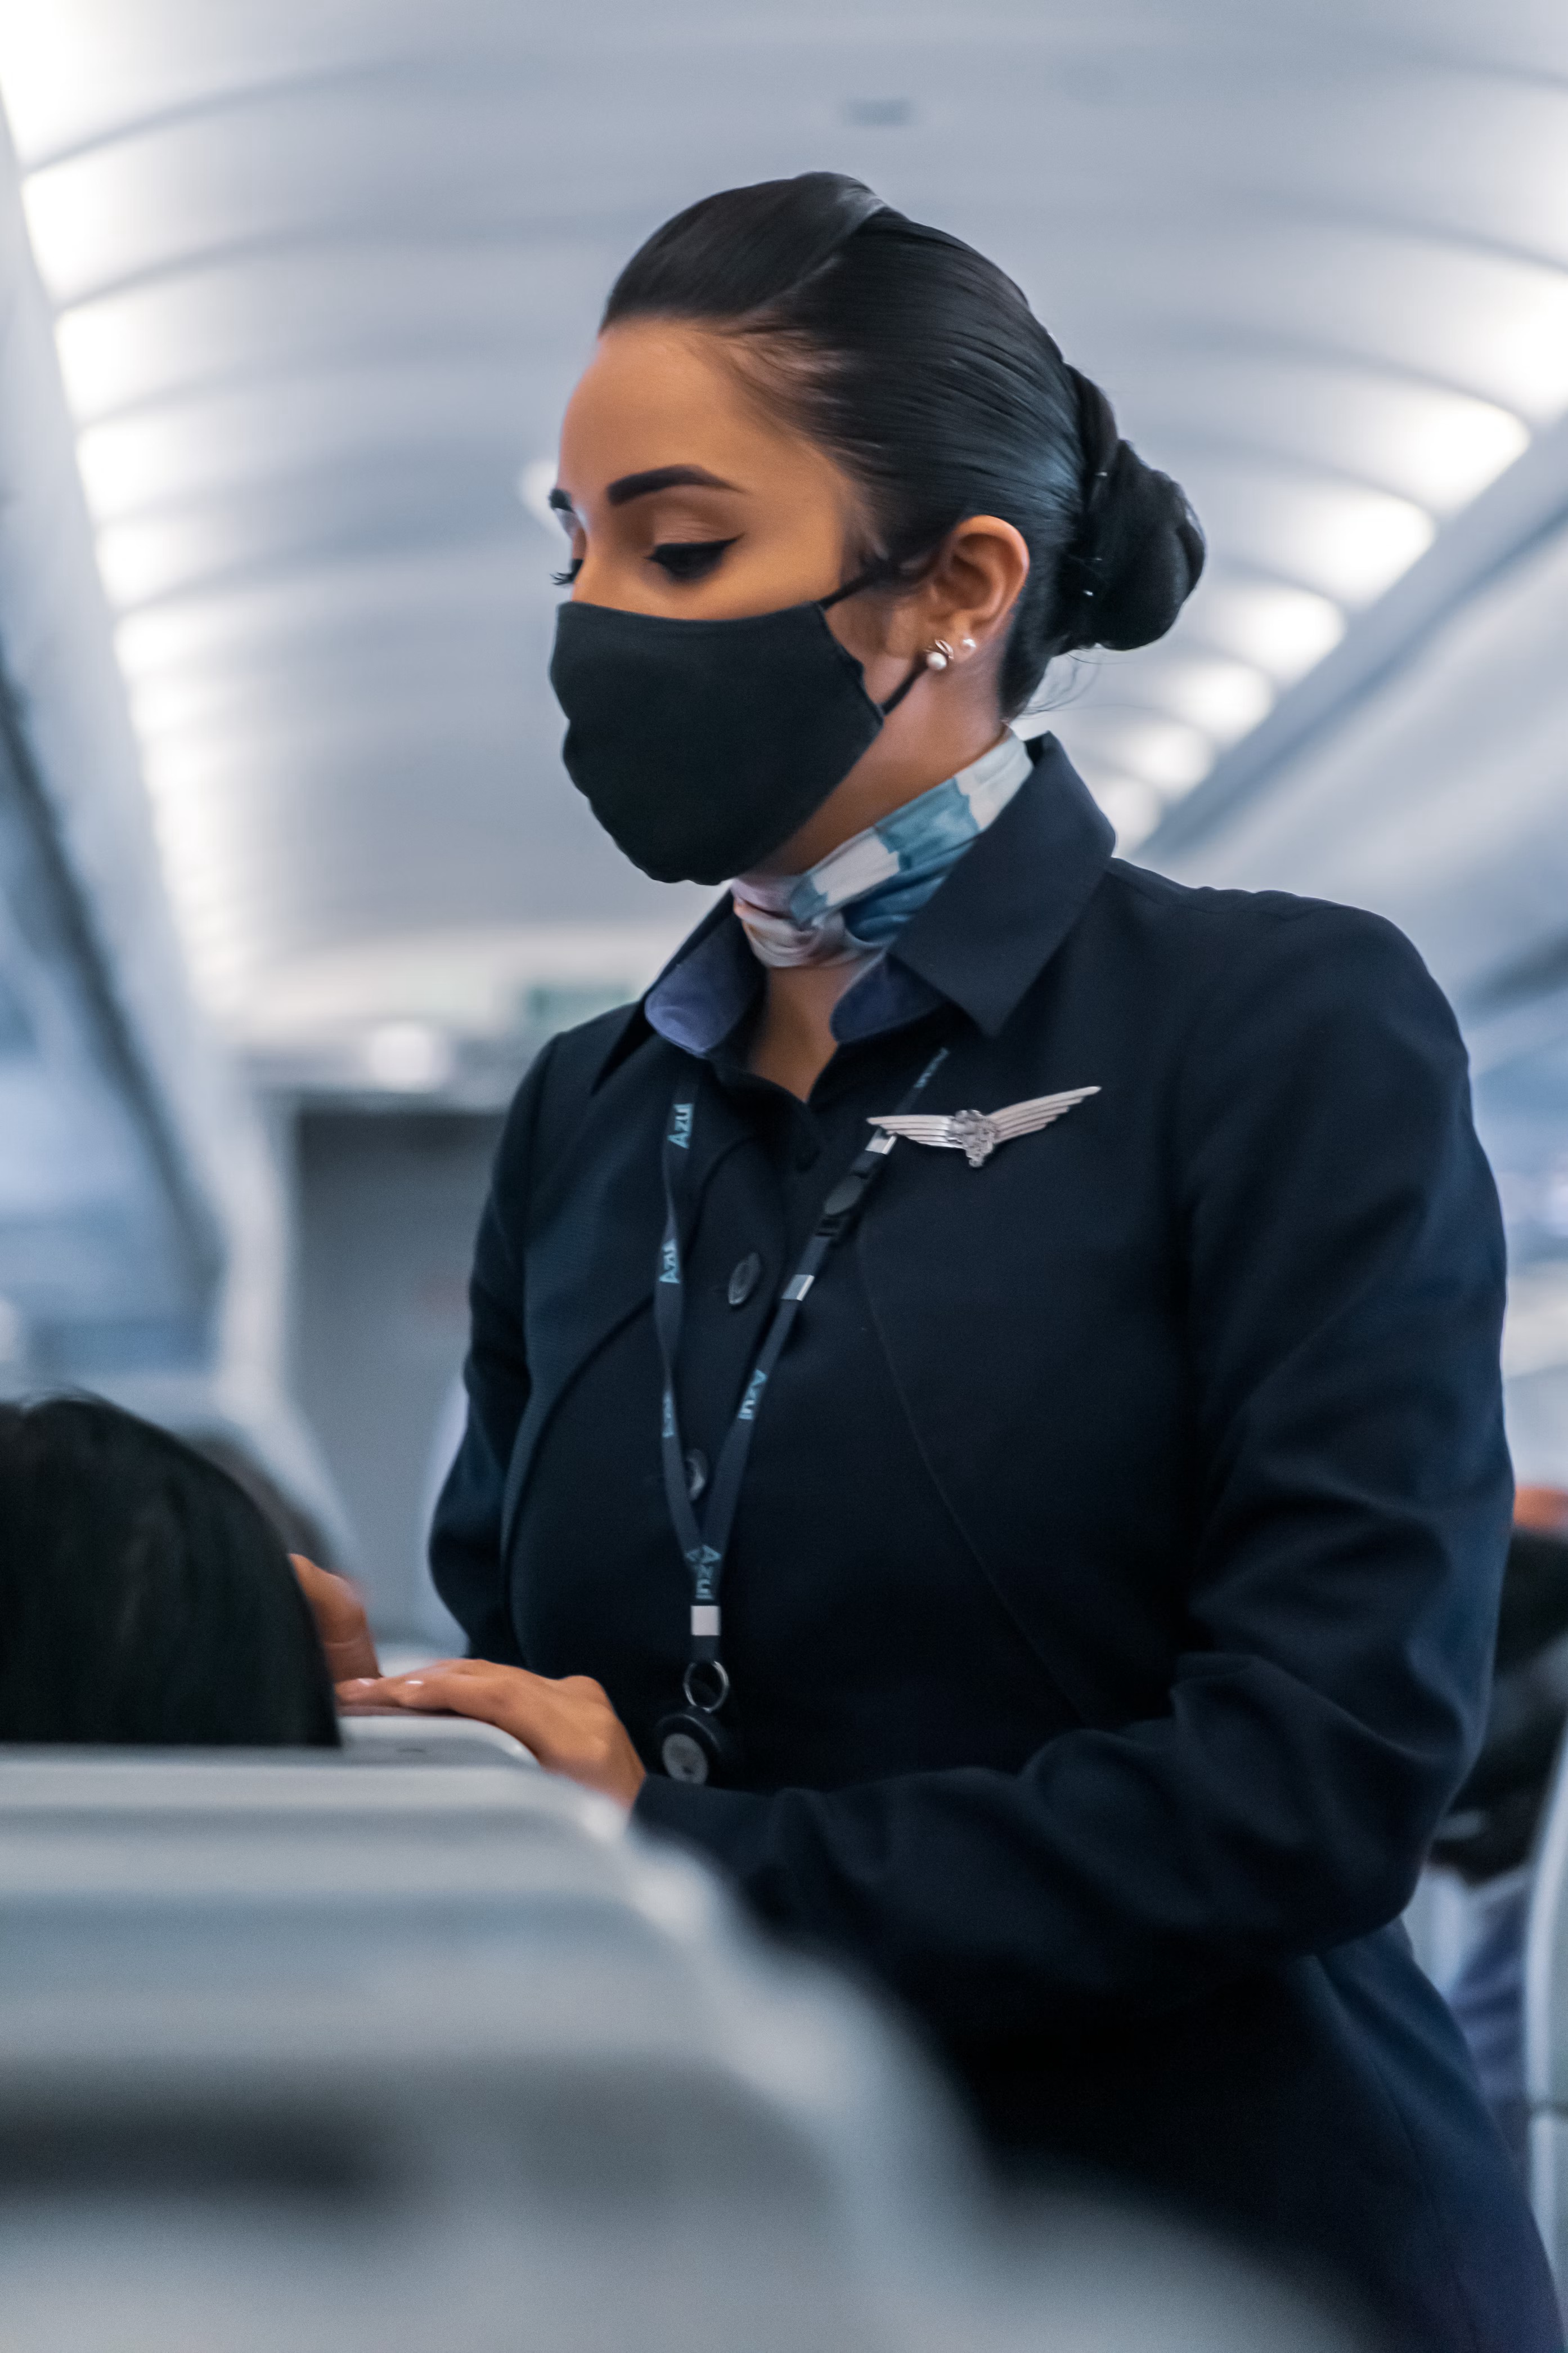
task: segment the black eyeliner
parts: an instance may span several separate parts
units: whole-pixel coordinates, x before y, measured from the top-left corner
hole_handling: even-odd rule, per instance
[[[675,541],[658,543],[649,551],[649,560],[658,563],[674,581],[686,582],[700,577],[715,567],[723,554],[737,543],[740,533],[724,539],[711,540]],[[680,569],[680,560],[684,557],[689,559],[689,569]]]

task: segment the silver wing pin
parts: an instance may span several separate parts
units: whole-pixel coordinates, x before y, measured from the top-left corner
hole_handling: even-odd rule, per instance
[[[1101,1089],[1089,1086],[1020,1102],[988,1114],[967,1109],[952,1115],[897,1114],[872,1117],[868,1123],[890,1137],[901,1136],[925,1146],[963,1150],[972,1168],[981,1166],[1002,1142],[1042,1129]]]

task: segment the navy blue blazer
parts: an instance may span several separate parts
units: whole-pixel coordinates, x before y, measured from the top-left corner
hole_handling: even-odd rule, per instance
[[[889,952],[954,1025],[930,1109],[987,1108],[1091,1082],[1101,1093],[1039,1140],[1005,1145],[986,1169],[983,1218],[958,1153],[897,1154],[850,1247],[910,1428],[953,1525],[1060,1705],[1061,1725],[1016,1772],[960,1764],[831,1786],[689,1787],[650,1777],[636,1813],[712,1857],[764,1919],[847,1957],[896,1992],[947,2054],[994,2147],[1132,2184],[1352,2286],[1399,2347],[1546,2353],[1562,2342],[1539,2243],[1447,2014],[1412,1961],[1397,1916],[1479,1739],[1511,1503],[1498,1371],[1505,1263],[1494,1188],[1471,1126],[1465,1052],[1447,1006],[1406,941],[1380,918],[1288,896],[1187,889],[1111,858],[1109,828],[1055,744],[1026,785]],[[514,1541],[529,1482],[551,1477],[551,1424],[584,1365],[649,1303],[660,1215],[658,1140],[682,1055],[633,1007],[553,1040],[521,1089],[502,1141],[475,1259],[469,1425],[432,1538],[436,1581],[479,1654],[524,1663],[531,1585],[552,1572]]]

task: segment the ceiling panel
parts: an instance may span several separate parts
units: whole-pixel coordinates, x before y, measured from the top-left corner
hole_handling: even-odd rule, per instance
[[[506,976],[552,960],[580,987],[584,955],[636,979],[701,900],[641,881],[599,838],[561,774],[545,673],[554,549],[518,483],[550,460],[560,411],[615,267],[657,220],[710,187],[826,164],[858,172],[907,210],[966,234],[1014,272],[1077,362],[1104,380],[1138,446],[1187,481],[1211,535],[1212,572],[1165,648],[1066,666],[1049,686],[1058,727],[1131,844],[1206,776],[1568,403],[1568,25],[1555,1],[1510,0],[1482,19],[1455,0],[1104,5],[1088,21],[1019,0],[945,10],[865,0],[801,9],[703,0],[653,15],[623,0],[581,0],[571,15],[510,0],[0,0],[0,83],[25,159],[34,243],[58,313],[59,349],[164,852],[205,998],[235,1038],[256,1045],[281,1003],[300,1039],[317,988],[321,1050],[341,1060],[384,1019],[458,1025],[516,997]],[[462,962],[464,986],[440,991],[441,957]]]

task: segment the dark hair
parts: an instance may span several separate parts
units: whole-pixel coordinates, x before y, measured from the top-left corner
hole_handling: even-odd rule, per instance
[[[318,1566],[331,1571],[336,1567],[332,1546],[323,1525],[279,1485],[243,1444],[228,1432],[218,1430],[197,1430],[185,1432],[185,1443],[205,1461],[216,1466],[242,1490],[282,1543],[286,1552],[302,1554]]]
[[[27,1406],[0,1405],[0,1742],[247,1746],[340,1744],[331,1682],[312,1619],[279,1539],[235,1481],[168,1433],[97,1398],[59,1397]]]
[[[1203,569],[1205,538],[1180,487],[1121,440],[1105,395],[1068,364],[1008,277],[960,239],[906,219],[858,182],[834,173],[815,173],[713,195],[676,216],[649,238],[618,276],[602,324],[655,315],[712,324],[767,363],[747,375],[840,461],[865,493],[879,544],[868,552],[890,579],[912,577],[964,516],[992,512],[1018,528],[1032,556],[1004,658],[1000,691],[1006,716],[1024,706],[1054,655],[1095,646],[1124,649],[1152,641],[1168,630]]]

